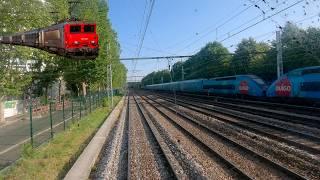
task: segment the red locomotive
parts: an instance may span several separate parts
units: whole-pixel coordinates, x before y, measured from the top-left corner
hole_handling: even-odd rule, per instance
[[[96,32],[96,24],[79,21],[71,21],[54,25],[49,27],[16,34],[8,36],[0,36],[0,43],[5,44],[19,45],[37,48],[56,54],[67,57],[75,59],[94,59],[98,56],[99,48],[98,40],[98,36]]]

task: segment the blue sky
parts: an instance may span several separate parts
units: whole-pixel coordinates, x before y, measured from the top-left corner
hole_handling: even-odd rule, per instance
[[[220,41],[237,32],[291,5],[300,0],[197,0],[155,0],[155,4],[141,52],[140,57],[180,55],[190,55],[195,53],[207,43],[216,40]],[[266,41],[275,39],[275,33],[278,25],[283,26],[287,21],[291,21],[304,28],[311,26],[320,27],[320,21],[319,17],[320,7],[320,0],[305,0],[295,6],[245,31],[222,42],[230,51],[234,51],[236,45],[244,38],[252,37],[259,41]],[[114,29],[117,33],[121,48],[121,57],[136,57],[139,41],[141,37],[139,32],[144,21],[144,8],[150,6],[150,0],[109,0],[109,15]],[[128,70],[128,81],[137,81],[142,78],[136,76],[144,76],[153,71],[168,68],[168,60],[145,60],[143,61],[138,61],[134,72],[134,63],[131,61],[123,61]],[[186,59],[178,59],[170,62],[172,64],[177,61],[182,61]],[[235,16],[230,22],[224,23],[230,18]],[[262,15],[265,11],[265,16]]]

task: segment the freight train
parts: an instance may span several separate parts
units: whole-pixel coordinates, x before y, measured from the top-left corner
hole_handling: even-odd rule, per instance
[[[6,44],[26,46],[40,49],[48,52],[75,59],[94,59],[98,56],[99,48],[99,40],[98,36],[96,32],[96,23],[91,23],[79,21],[70,21],[57,24],[46,28],[38,29],[6,36],[0,36],[0,44]]]
[[[264,80],[254,75],[240,75],[207,79],[200,79],[183,81],[168,83],[149,85],[145,86],[145,89],[161,91],[172,91],[193,93],[232,96],[244,96],[270,98],[277,98],[286,99],[291,98],[298,99],[302,99],[314,101],[320,101],[320,66],[315,66],[313,67],[307,67],[294,70],[282,76],[268,87]]]

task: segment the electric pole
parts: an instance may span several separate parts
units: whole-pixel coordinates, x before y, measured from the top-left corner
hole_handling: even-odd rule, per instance
[[[216,41],[218,41],[218,28],[216,28]]]
[[[109,67],[110,75],[110,82],[111,96],[111,103],[113,109],[113,93],[112,80],[112,66],[110,63]]]
[[[277,45],[277,78],[279,79],[283,74],[283,65],[282,50],[282,44],[281,35],[281,31],[277,31],[276,33]]]
[[[184,68],[182,64],[182,82],[184,79]]]
[[[107,65],[107,83],[106,81],[107,85],[107,96],[109,102],[110,97],[109,90],[110,86],[109,85],[109,65]]]
[[[109,101],[109,96],[111,96],[111,105],[113,109],[113,94],[112,79],[112,71],[111,56],[108,55],[112,53],[108,53],[109,50],[109,52],[111,51],[111,47],[110,43],[108,43],[107,50],[108,56],[110,57],[110,65],[107,66],[107,91],[108,99]],[[109,92],[110,89],[110,94]]]

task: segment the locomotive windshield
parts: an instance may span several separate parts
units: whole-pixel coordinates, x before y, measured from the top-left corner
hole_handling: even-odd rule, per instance
[[[263,80],[259,78],[254,78],[253,80],[259,84],[260,85],[264,85],[265,84]]]
[[[257,84],[261,85],[265,85],[265,82],[260,78],[254,75],[249,75],[249,77],[253,79]]]
[[[315,74],[320,74],[320,68],[316,68],[314,69],[307,69],[302,71],[302,75]]]
[[[74,25],[70,27],[70,33],[80,33],[81,31],[81,26],[79,25]]]
[[[92,32],[96,32],[95,31],[94,25],[85,25],[84,28],[84,32],[86,33],[90,32],[88,33]]]

